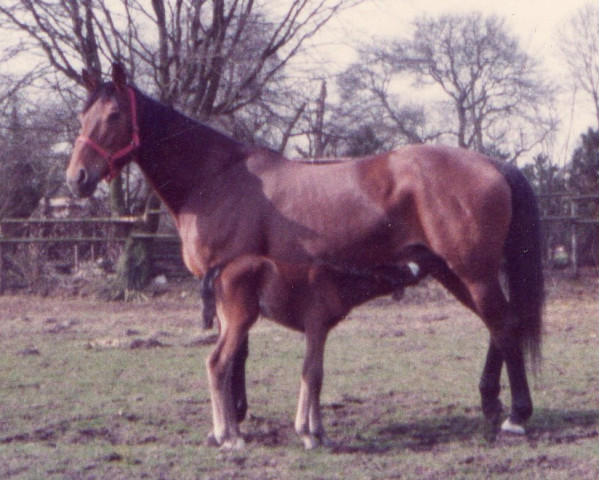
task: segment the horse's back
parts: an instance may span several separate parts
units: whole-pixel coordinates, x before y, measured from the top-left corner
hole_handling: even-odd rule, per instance
[[[495,268],[501,256],[511,217],[511,192],[504,176],[490,159],[475,152],[451,147],[418,145],[405,147],[389,152],[349,161],[314,165],[289,161],[273,163],[272,169],[263,169],[260,174],[264,194],[276,212],[266,221],[273,231],[284,231],[281,258],[295,241],[311,257],[332,257],[353,263],[389,263],[398,257],[404,249],[414,245],[424,245],[455,267],[476,262],[485,268]],[[272,235],[270,241],[277,257],[278,235]]]
[[[223,258],[245,253],[261,253],[283,261],[308,262],[315,259],[336,264],[348,263],[358,265],[395,263],[407,247],[423,245],[453,265],[470,263],[477,256],[485,257],[489,251],[500,253],[510,219],[510,190],[503,176],[488,158],[470,151],[439,146],[413,146],[356,160],[316,165],[284,160],[273,155],[254,154],[219,184],[210,187],[222,208],[203,213],[193,206],[180,230],[189,251],[208,243]],[[193,205],[205,202],[210,191],[199,189]],[[193,252],[189,257],[200,258],[202,252]],[[200,263],[210,262],[207,256]]]

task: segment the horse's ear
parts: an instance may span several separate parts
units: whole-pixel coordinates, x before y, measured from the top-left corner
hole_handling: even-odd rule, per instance
[[[99,82],[97,78],[88,71],[84,69],[83,68],[81,76],[83,83],[83,84],[90,94],[91,92],[95,91],[99,84]]]
[[[122,89],[126,86],[127,82],[127,77],[125,69],[121,63],[115,62],[112,66],[112,80],[117,89]]]

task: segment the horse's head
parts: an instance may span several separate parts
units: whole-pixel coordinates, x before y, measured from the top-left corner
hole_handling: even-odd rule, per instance
[[[94,77],[84,70],[82,74],[89,96],[80,118],[81,126],[80,134],[75,143],[70,161],[66,173],[67,183],[74,194],[83,197],[91,196],[102,179],[111,180],[130,159],[139,146],[135,93],[132,88],[127,86],[125,70],[116,63],[112,69],[112,82],[101,83]]]

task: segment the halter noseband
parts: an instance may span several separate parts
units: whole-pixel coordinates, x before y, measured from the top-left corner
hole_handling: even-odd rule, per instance
[[[132,138],[130,144],[112,154],[88,137],[81,135],[76,139],[76,142],[81,142],[95,150],[98,154],[108,162],[109,171],[103,178],[108,182],[112,181],[119,173],[121,169],[128,163],[123,159],[138,149],[140,145],[139,128],[137,118],[136,98],[134,91],[131,87],[126,87],[130,103],[130,111],[132,127]]]

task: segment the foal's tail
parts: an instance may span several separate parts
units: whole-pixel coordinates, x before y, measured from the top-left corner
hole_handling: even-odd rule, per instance
[[[503,164],[501,170],[512,191],[512,219],[505,248],[506,268],[508,282],[510,305],[520,321],[520,338],[523,349],[529,354],[534,368],[540,364],[541,354],[542,319],[544,300],[544,282],[542,264],[542,245],[540,217],[536,197],[527,179],[515,165]]]

